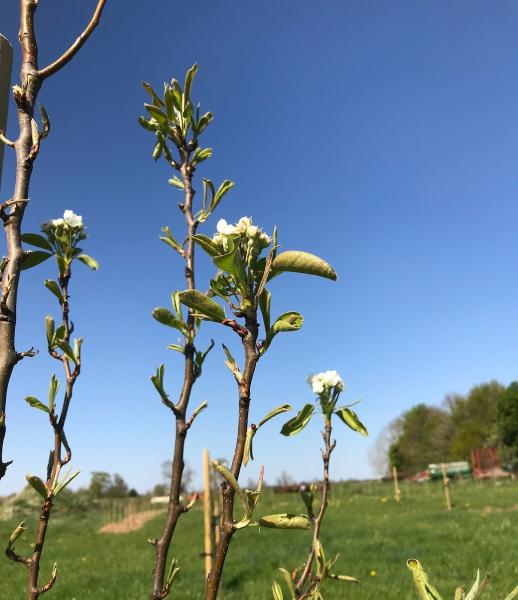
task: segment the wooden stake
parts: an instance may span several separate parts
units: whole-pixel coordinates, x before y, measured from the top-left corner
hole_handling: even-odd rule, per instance
[[[207,577],[212,568],[213,549],[212,542],[212,523],[213,519],[212,515],[211,498],[210,469],[210,461],[208,449],[205,449],[203,453],[203,467],[204,497],[203,503],[204,511],[204,545],[205,567],[205,576]]]
[[[449,479],[447,476],[445,463],[441,463],[441,468],[443,481],[444,491],[446,507],[448,511],[452,511],[452,507],[449,486]]]
[[[399,489],[398,478],[398,472],[396,466],[392,465],[392,471],[394,486],[394,497],[397,503],[399,503],[401,498],[400,487]]]

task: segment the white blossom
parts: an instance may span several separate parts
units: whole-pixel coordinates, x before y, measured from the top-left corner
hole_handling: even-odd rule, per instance
[[[236,231],[242,235],[247,233],[246,232],[248,228],[252,223],[252,219],[249,217],[241,217],[236,225]]]
[[[65,210],[62,221],[63,221],[68,225],[73,228],[78,227],[83,227],[82,217],[81,215],[77,215],[71,210]]]
[[[236,228],[233,224],[228,224],[226,220],[224,219],[220,219],[217,224],[217,229],[218,233],[226,235],[229,235],[237,232]]]
[[[321,394],[327,389],[336,388],[341,391],[344,389],[344,383],[336,370],[329,370],[317,374],[310,377],[309,382],[315,394]]]

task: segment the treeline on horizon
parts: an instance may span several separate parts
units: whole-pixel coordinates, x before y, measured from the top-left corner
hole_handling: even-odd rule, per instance
[[[395,466],[402,475],[410,476],[424,470],[429,464],[454,461],[470,460],[472,449],[489,447],[498,449],[502,468],[514,472],[518,470],[518,380],[506,387],[496,381],[492,381],[474,386],[466,395],[452,394],[445,397],[442,407],[431,406],[423,403],[418,404],[406,411],[389,425],[383,441],[383,450],[388,467]]]

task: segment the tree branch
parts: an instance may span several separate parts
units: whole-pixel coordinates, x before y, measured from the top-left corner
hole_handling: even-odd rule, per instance
[[[106,3],[106,0],[98,0],[97,6],[91,19],[86,28],[70,47],[55,61],[46,67],[38,71],[38,76],[43,80],[54,74],[66,65],[71,60],[84,44],[97,26],[99,24],[102,13]]]

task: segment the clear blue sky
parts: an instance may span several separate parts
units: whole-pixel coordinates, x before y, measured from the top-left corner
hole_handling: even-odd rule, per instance
[[[181,357],[165,349],[175,336],[149,316],[153,306],[168,304],[171,290],[183,287],[179,259],[157,239],[163,224],[182,232],[177,191],[167,185],[168,168],[151,160],[152,138],[136,124],[146,97],[139,82],[146,79],[158,87],[196,62],[201,66],[193,94],[216,117],[204,140],[214,148],[214,158],[199,169],[199,176],[235,180],[236,186],[203,232],[211,234],[219,217],[232,221],[249,214],[269,232],[277,223],[283,247],[309,250],[331,261],[340,275],[337,283],[289,274],[272,283],[274,313],[298,309],[306,318],[302,332],[280,336],[259,366],[253,392],[252,420],[258,420],[272,407],[287,402],[299,407],[313,398],[305,381],[307,373],[336,368],[346,381],[346,399],[364,399],[358,410],[372,435],[366,440],[339,426],[332,470],[334,478],[371,477],[368,453],[382,427],[416,402],[440,404],[446,392],[465,392],[474,384],[494,378],[506,384],[517,378],[518,294],[516,224],[518,220],[518,7],[515,2],[315,1],[176,2],[158,0],[147,6],[109,0],[102,24],[77,58],[44,86],[41,97],[52,119],[53,132],[44,143],[36,165],[25,231],[36,231],[41,222],[70,208],[83,215],[91,235],[84,248],[102,263],[97,274],[78,264],[72,284],[72,313],[79,334],[85,334],[84,365],[69,418],[68,436],[74,451],[73,464],[83,470],[77,485],[86,485],[92,469],[119,473],[141,492],[160,480],[160,463],[171,455],[172,419],[148,381],[158,363],[167,362],[167,386],[174,395],[181,378]],[[7,456],[15,459],[0,494],[21,488],[26,471],[44,474],[51,435],[43,414],[26,406],[24,395],[44,396],[55,365],[45,354],[43,319],[56,306],[41,282],[53,274],[50,262],[23,275],[17,347],[38,346],[42,354],[16,367],[9,398]],[[205,375],[194,389],[193,406],[207,398],[210,406],[190,432],[187,459],[199,475],[202,449],[207,445],[214,456],[231,456],[235,427],[235,387],[218,348],[208,358]],[[256,463],[244,471],[245,482],[263,462],[270,483],[285,469],[298,479],[318,477],[320,470],[318,423],[294,439],[280,437],[280,421],[268,425],[256,438]],[[94,1],[41,2],[37,15],[41,65],[55,58],[82,29]],[[2,32],[16,41],[18,4],[10,1],[2,7]],[[229,330],[207,323],[202,336],[231,344],[239,356],[239,344]],[[8,151],[1,197],[9,197],[14,163]],[[198,282],[205,282],[211,270],[201,255]],[[11,110],[9,136],[18,131]]]

